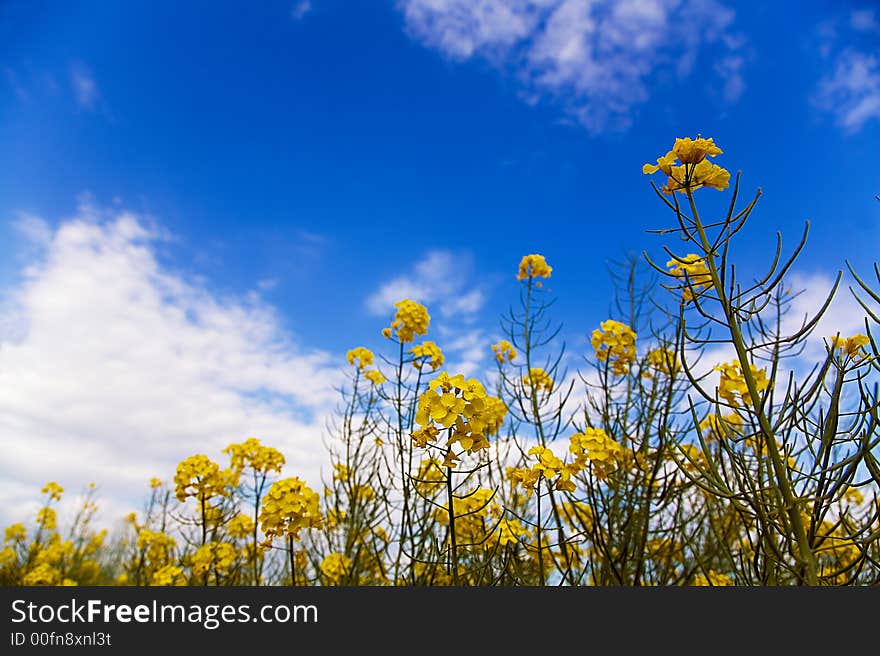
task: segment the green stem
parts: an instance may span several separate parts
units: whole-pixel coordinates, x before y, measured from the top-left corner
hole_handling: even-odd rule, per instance
[[[687,187],[687,194],[690,207],[714,286],[726,318],[731,337],[749,394],[753,408],[766,443],[774,472],[776,486],[782,496],[794,535],[798,550],[798,556],[807,584],[811,586],[818,586],[817,563],[811,547],[785,465],[781,458],[773,429],[760,403],[760,396],[751,366],[738,318],[721,282],[714,255],[696,207],[691,189]]]

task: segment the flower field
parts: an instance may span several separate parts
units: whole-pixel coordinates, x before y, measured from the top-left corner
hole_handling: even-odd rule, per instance
[[[99,502],[92,488],[70,525],[59,526],[55,508],[65,493],[60,475],[48,471],[37,516],[6,527],[0,554],[0,583],[6,585],[267,586],[768,586],[871,585],[880,582],[880,481],[877,374],[880,364],[871,329],[880,322],[880,287],[852,270],[865,316],[864,334],[817,334],[837,286],[811,316],[791,317],[791,304],[800,292],[786,282],[806,237],[788,255],[779,248],[759,278],[742,279],[736,266],[742,230],[759,207],[760,191],[743,200],[739,177],[716,163],[725,154],[712,138],[677,138],[669,152],[643,167],[657,197],[657,251],[617,266],[613,312],[585,329],[589,349],[570,360],[553,313],[553,263],[537,252],[511,262],[510,312],[500,318],[506,338],[484,348],[494,356],[495,369],[476,379],[446,369],[443,347],[431,334],[430,308],[407,298],[390,307],[389,325],[374,327],[385,345],[381,352],[353,345],[344,364],[349,374],[325,437],[328,475],[320,490],[280,473],[297,463],[257,437],[244,437],[217,454],[194,453],[145,484],[146,509],[129,514],[122,532],[94,525]],[[727,194],[727,211],[719,216],[698,210],[704,194]],[[817,339],[825,345],[822,360],[804,361],[804,345]]]

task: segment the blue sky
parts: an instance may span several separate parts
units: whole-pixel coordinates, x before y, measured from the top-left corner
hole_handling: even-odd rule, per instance
[[[132,502],[121,490],[196,451],[212,452],[252,433],[293,451],[288,459],[314,478],[321,462],[320,425],[347,349],[362,344],[381,349],[379,331],[390,319],[393,301],[407,294],[425,302],[434,317],[431,336],[447,350],[450,364],[477,375],[491,364],[489,345],[499,337],[498,314],[517,299],[515,269],[522,255],[542,252],[554,268],[551,287],[571,351],[585,351],[589,332],[606,317],[612,288],[605,270],[607,259],[645,250],[663,260],[661,239],[646,232],[670,222],[640,169],[685,135],[712,136],[725,151],[717,163],[744,172],[743,191],[764,193],[736,256],[744,272],[764,264],[777,229],[792,246],[809,218],[812,234],[796,271],[819,290],[848,259],[865,273],[877,257],[880,182],[875,163],[880,136],[880,9],[866,1],[789,3],[657,0],[619,2],[560,0],[429,0],[73,3],[9,0],[0,6],[0,234],[6,248],[0,266],[0,426],[22,444],[0,463],[0,499],[25,505],[37,485],[52,477],[80,485],[109,465],[119,472],[106,482],[108,498]],[[706,211],[726,204],[727,193],[705,191]]]

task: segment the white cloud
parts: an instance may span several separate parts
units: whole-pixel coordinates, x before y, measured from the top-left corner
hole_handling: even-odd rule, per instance
[[[101,487],[101,506],[138,509],[151,475],[170,480],[177,462],[197,452],[222,460],[222,447],[253,435],[282,450],[288,459],[286,475],[298,475],[318,486],[320,468],[326,457],[321,438],[323,420],[336,399],[334,391],[342,372],[330,354],[300,348],[284,330],[272,308],[252,294],[242,298],[223,298],[165,268],[156,255],[157,231],[148,229],[138,217],[125,213],[95,221],[86,210],[49,233],[33,219],[25,221],[26,230],[46,239],[43,253],[25,270],[23,282],[4,293],[0,323],[0,427],[6,444],[0,455],[0,521],[29,520],[21,515],[46,481],[54,480],[75,491],[94,481]]]
[[[487,355],[490,351],[490,343],[482,329],[463,330],[452,330],[445,328],[439,332],[442,339],[441,346],[448,354],[443,368],[448,371],[470,377],[474,376],[484,381],[488,378],[482,367]]]
[[[822,360],[826,354],[825,345],[829,338],[837,334],[847,337],[857,333],[865,333],[865,311],[843,281],[840,285],[828,309],[819,321],[807,341],[804,350],[798,359],[802,367],[807,368]],[[833,287],[834,280],[826,273],[799,273],[792,276],[790,286],[792,290],[801,294],[793,301],[789,312],[782,324],[783,331],[787,333],[795,333],[807,318],[812,318],[822,306]]]
[[[817,82],[811,97],[812,104],[832,117],[835,123],[847,134],[855,134],[871,121],[880,119],[880,55],[876,46],[880,23],[876,11],[872,9],[861,9],[830,17],[817,25],[815,35],[818,51],[828,68]]]
[[[305,16],[305,15],[311,11],[312,7],[310,0],[299,0],[291,10],[291,18],[297,21],[302,20]]]
[[[19,213],[17,220],[13,224],[15,229],[29,242],[35,245],[44,247],[51,241],[52,233],[51,228],[45,220],[37,216],[26,213]]]
[[[832,114],[837,124],[846,132],[851,134],[860,130],[868,121],[880,119],[880,61],[877,56],[848,48],[835,58],[833,70],[819,81],[814,101],[819,108]]]
[[[594,133],[607,128],[626,128],[631,121],[632,108],[649,100],[648,78],[663,69],[672,68],[681,76],[688,75],[705,45],[716,44],[729,55],[743,44],[729,33],[735,13],[716,0],[483,0],[397,0],[409,33],[417,40],[458,62],[479,57],[497,68],[514,74],[522,83],[521,92],[528,102],[537,102],[546,96],[562,104],[567,113]],[[744,84],[740,62],[724,94],[728,101],[740,97]]]
[[[721,59],[716,65],[715,70],[724,82],[722,89],[722,93],[725,100],[730,103],[736,102],[742,95],[745,90],[745,81],[742,74],[742,69],[746,60],[741,56],[737,55],[731,55]]]
[[[434,250],[427,253],[414,267],[411,273],[399,276],[381,285],[379,289],[365,300],[368,310],[376,316],[390,316],[393,312],[393,305],[405,297],[428,306],[429,312],[437,306],[442,317],[449,317],[476,314],[482,307],[486,298],[479,287],[469,288],[472,265],[469,256],[445,250]]]
[[[76,101],[79,106],[88,110],[95,109],[99,96],[99,89],[91,71],[81,62],[76,62],[71,66],[70,73],[70,83]]]
[[[861,31],[870,31],[880,29],[880,23],[874,10],[870,9],[853,10],[850,15],[850,25],[854,30]]]

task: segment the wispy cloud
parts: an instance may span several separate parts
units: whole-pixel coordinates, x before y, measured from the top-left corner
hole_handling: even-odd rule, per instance
[[[745,90],[745,81],[742,72],[745,62],[745,58],[740,55],[729,55],[719,60],[715,66],[715,70],[723,81],[722,93],[725,100],[730,103],[736,102],[741,97]]]
[[[92,73],[82,62],[75,62],[71,65],[70,72],[70,83],[74,98],[78,105],[83,108],[89,110],[95,109],[100,96],[98,86]]]
[[[818,81],[812,97],[813,105],[832,116],[835,123],[847,134],[853,134],[859,131],[871,120],[880,120],[880,56],[876,47],[880,34],[880,21],[874,9],[852,10],[847,17],[839,16],[824,21],[817,27],[818,50],[821,56],[828,60],[828,70]]]
[[[291,18],[297,21],[301,20],[313,9],[310,0],[298,0],[291,10]]]
[[[156,254],[160,232],[149,228],[139,217],[124,213],[97,219],[87,209],[54,229],[30,216],[19,223],[22,229],[45,246],[25,270],[23,283],[3,293],[0,344],[0,428],[6,441],[0,456],[0,520],[12,520],[48,479],[77,490],[93,480],[102,486],[102,495],[113,507],[138,506],[150,477],[171,478],[177,461],[196,452],[222,459],[221,449],[229,443],[254,435],[283,451],[288,457],[287,471],[317,484],[325,453],[320,437],[324,419],[335,401],[335,386],[341,382],[341,370],[329,353],[302,348],[282,329],[274,309],[253,293],[240,298],[219,297],[208,288],[167,269]]]
[[[857,132],[869,121],[880,119],[880,61],[877,56],[853,50],[846,50],[836,57],[832,71],[820,80],[814,99],[817,106],[821,109],[832,114],[837,125],[850,134]]]
[[[850,15],[849,24],[854,30],[861,31],[873,31],[880,30],[880,22],[877,13],[874,9],[862,9],[852,11]]]
[[[415,265],[410,273],[401,275],[381,285],[377,291],[368,297],[366,301],[367,309],[376,316],[387,316],[393,313],[393,306],[397,301],[406,298],[434,307],[445,317],[473,315],[482,308],[485,300],[484,293],[480,287],[473,287],[471,277],[473,268],[470,255],[444,250],[430,251]]]
[[[649,78],[658,71],[672,68],[681,78],[690,74],[698,56],[707,45],[716,44],[723,55],[718,70],[726,86],[723,94],[729,102],[738,99],[745,87],[742,58],[733,57],[742,46],[742,40],[731,34],[734,12],[717,0],[559,0],[397,0],[409,33],[417,40],[458,62],[478,57],[519,80],[522,96],[533,104],[549,98],[563,106],[565,112],[594,133],[607,128],[626,128],[632,121],[632,109],[650,99]]]

